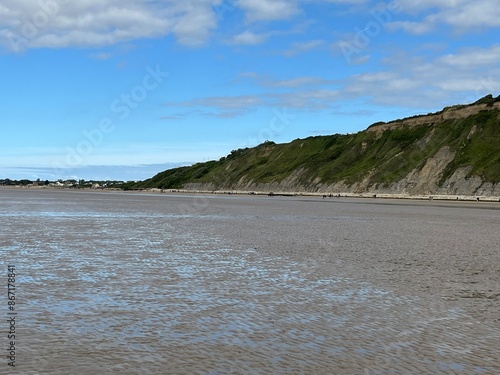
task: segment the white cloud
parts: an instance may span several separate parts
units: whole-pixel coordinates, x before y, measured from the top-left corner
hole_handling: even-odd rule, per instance
[[[284,107],[313,112],[335,109],[339,102],[353,100],[363,100],[373,105],[396,106],[410,108],[425,108],[436,110],[448,105],[472,102],[489,93],[496,95],[500,92],[500,80],[495,63],[481,65],[480,74],[473,64],[474,56],[468,64],[467,57],[474,54],[473,51],[463,51],[455,55],[450,55],[427,62],[399,57],[394,63],[395,67],[387,66],[385,70],[356,75],[339,82],[334,82],[314,77],[299,77],[278,81],[256,79],[255,83],[268,90],[263,93],[230,97],[207,97],[179,103],[169,103],[170,106],[184,106],[194,108],[202,108],[206,115],[211,115],[223,118],[233,118],[257,109],[267,107],[279,108]],[[488,53],[484,50],[477,49],[479,55]],[[405,69],[397,68],[403,64]]]
[[[105,1],[89,0],[43,0],[39,1],[25,0],[4,3],[0,7],[0,43],[8,49],[16,51],[38,47],[61,48],[73,46],[106,46],[142,38],[160,37],[169,34],[174,34],[181,44],[195,46],[205,43],[213,29],[217,27],[217,17],[213,6],[219,4],[221,0],[169,0],[157,1],[109,0]]]
[[[473,29],[495,28],[500,27],[500,8],[497,0],[477,0],[473,1],[463,0],[423,0],[419,1],[407,0],[397,0],[393,3],[398,5],[398,9],[403,12],[411,15],[417,17],[422,14],[426,15],[422,19],[415,21],[401,20],[390,23],[391,29],[400,29],[413,34],[422,34],[431,32],[441,25],[450,25],[455,31],[464,32]]]
[[[252,22],[257,21],[270,21],[287,19],[299,13],[299,10],[295,1],[285,0],[237,0],[236,5],[245,11],[248,21]]]
[[[498,1],[494,0],[476,0],[472,2],[468,2],[458,7],[450,9],[444,12],[439,13],[435,17],[431,18],[434,22],[445,22],[458,29],[463,30],[473,28],[500,27],[500,9]]]
[[[488,48],[467,48],[456,53],[438,57],[428,61],[410,56],[401,55],[385,60],[387,66],[385,70],[357,75],[347,79],[344,86],[341,90],[346,97],[364,97],[374,104],[391,105],[397,104],[403,107],[417,107],[438,108],[446,105],[470,102],[489,93],[496,95],[500,90],[500,78],[497,67],[500,60],[500,45],[495,45]]]
[[[338,100],[342,99],[340,91],[328,89],[311,89],[307,90],[299,91],[274,95],[278,102],[280,107],[293,108],[308,111],[313,111],[324,110],[332,107]]]
[[[113,57],[114,56],[110,53],[105,52],[102,52],[98,53],[94,53],[89,56],[92,58],[98,60],[107,60]]]
[[[269,36],[266,34],[257,34],[247,30],[241,33],[234,36],[231,41],[232,44],[243,45],[255,45],[263,43],[267,38]]]
[[[196,99],[187,103],[187,105],[191,105],[206,106],[215,107],[223,109],[239,109],[262,104],[262,100],[258,96],[246,95],[239,96],[218,96]]]
[[[274,79],[268,76],[254,72],[239,73],[238,78],[235,82],[242,79],[248,80],[254,83],[258,86],[266,88],[282,88],[287,89],[304,88],[319,87],[321,86],[338,84],[338,81],[336,81],[320,77],[310,76],[302,76],[285,79]]]
[[[312,3],[330,3],[344,5],[364,5],[372,0],[300,0],[300,3],[305,3],[303,4]]]
[[[290,47],[290,48],[285,51],[284,50],[284,55],[289,57],[294,56],[298,54],[310,51],[318,48],[324,45],[326,43],[322,40],[309,40],[311,41],[299,42],[293,43]]]
[[[397,5],[400,9],[406,12],[420,12],[427,9],[432,8],[455,8],[461,6],[470,0],[421,0],[417,1],[407,0],[395,0],[391,2]]]
[[[331,81],[323,78],[306,76],[304,77],[300,77],[284,80],[272,81],[264,82],[264,85],[271,87],[293,88],[311,86],[318,86],[322,85],[331,84]]]
[[[425,34],[433,30],[435,26],[431,23],[427,22],[402,21],[396,21],[388,24],[389,30],[396,30],[400,29],[408,33],[415,35],[420,35]]]
[[[234,118],[263,107],[282,108],[292,108],[307,111],[315,111],[329,108],[333,105],[335,101],[341,99],[341,94],[338,90],[313,88],[308,87],[284,92],[270,92],[250,95],[230,96],[220,96],[200,98],[181,102],[170,102],[165,104],[169,107],[189,107],[199,115],[215,116],[221,118]],[[164,116],[164,119],[180,119],[191,114],[185,114],[180,113],[172,115]]]
[[[160,0],[156,1],[144,0],[42,0],[38,1],[28,0],[19,0],[0,4],[0,45],[10,50],[17,51],[34,48],[97,47],[114,45],[144,38],[154,38],[173,34],[182,45],[197,46],[204,44],[222,19],[221,15],[222,11],[227,11],[228,7],[225,0]],[[282,20],[290,18],[300,12],[297,1],[275,0],[231,0],[229,10],[239,9],[245,13],[246,18],[249,22]],[[234,37],[236,44],[257,44],[263,42],[267,36],[245,32]]]
[[[488,49],[478,48],[473,48],[465,50],[458,54],[448,54],[438,59],[438,62],[449,66],[453,68],[470,69],[478,68],[484,66],[496,66],[500,60],[500,45],[495,45]]]
[[[223,118],[231,118],[243,115],[249,111],[261,106],[265,106],[266,104],[262,97],[258,95],[241,95],[237,96],[217,96],[198,98],[180,102],[169,102],[164,104],[169,108],[180,107],[186,107],[190,109],[187,111],[175,113],[171,115],[162,116],[162,119],[167,120],[178,120],[193,116],[209,116]]]
[[[448,105],[472,102],[489,93],[497,96],[500,91],[500,76],[497,69],[500,58],[500,45],[494,45],[488,48],[467,48],[452,54],[436,57],[426,60],[422,57],[401,53],[383,60],[384,68],[379,70],[355,75],[341,80],[330,80],[320,77],[302,76],[279,80],[275,80],[254,72],[240,74],[240,77],[249,79],[262,90],[260,94],[198,98],[190,101],[168,104],[173,107],[183,106],[195,109],[203,108],[206,114],[219,117],[232,118],[263,107],[286,107],[304,111],[322,111],[335,108],[339,102],[353,100],[363,100],[370,104],[436,110]]]

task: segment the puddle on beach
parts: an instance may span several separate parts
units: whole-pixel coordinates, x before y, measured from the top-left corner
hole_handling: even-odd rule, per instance
[[[409,296],[399,296],[364,283],[324,272],[322,263],[311,260],[299,262],[251,248],[238,246],[216,234],[195,230],[189,217],[180,218],[171,214],[149,213],[137,206],[130,209],[126,196],[114,202],[120,205],[109,211],[92,200],[79,202],[80,212],[68,215],[67,204],[52,203],[52,211],[19,211],[12,216],[3,208],[0,213],[2,228],[2,263],[15,263],[18,276],[18,352],[16,373],[25,374],[361,374],[495,374],[500,370],[498,359],[500,343],[498,332],[479,325],[464,312]]]

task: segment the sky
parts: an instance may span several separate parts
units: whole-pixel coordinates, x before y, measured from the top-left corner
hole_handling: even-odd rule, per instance
[[[490,93],[497,97],[500,90],[500,8],[497,0],[387,0],[19,0],[0,3],[0,179],[81,179],[142,180],[168,168],[217,159],[236,149],[255,146],[267,140],[281,143],[311,136],[358,132],[373,123],[437,111],[448,105],[471,103]]]

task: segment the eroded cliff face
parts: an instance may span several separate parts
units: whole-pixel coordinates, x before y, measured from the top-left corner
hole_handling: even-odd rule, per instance
[[[360,193],[411,195],[439,195],[500,196],[500,97],[494,98],[490,95],[473,104],[448,107],[440,112],[372,125],[364,131],[354,134],[310,137],[305,139],[298,139],[286,144],[264,143],[254,148],[234,150],[230,155],[219,160],[162,172],[135,188],[175,188],[206,191],[227,190],[270,192]]]
[[[222,190],[286,192],[349,193],[362,193],[406,195],[441,195],[500,196],[500,184],[495,184],[483,181],[479,176],[469,176],[470,167],[459,168],[448,178],[443,182],[441,182],[443,172],[450,162],[452,162],[456,155],[448,146],[444,146],[432,157],[427,160],[422,168],[412,170],[409,174],[402,179],[389,185],[377,183],[369,184],[370,175],[366,176],[363,181],[348,185],[345,181],[329,184],[322,183],[318,177],[306,184],[298,182],[305,172],[302,168],[297,170],[281,182],[267,183],[257,183],[243,178],[236,184],[217,186],[210,183],[193,183],[185,184],[183,188],[189,190],[202,190],[207,191]]]
[[[494,184],[490,182],[485,182],[478,176],[467,177],[470,168],[458,168],[450,178],[448,178],[440,188],[436,189],[436,194],[453,195],[472,195],[485,196],[500,197],[500,184]]]
[[[298,175],[288,178],[281,182],[269,183],[256,183],[250,182],[221,186],[204,183],[191,183],[183,185],[183,189],[197,191],[234,190],[237,191],[282,192],[297,193],[301,192],[330,193],[334,194],[351,193],[364,193],[418,196],[423,195],[444,195],[477,196],[500,197],[500,184],[495,184],[483,181],[479,176],[468,177],[470,168],[458,168],[440,187],[438,184],[443,170],[454,154],[444,148],[435,158],[429,159],[422,170],[414,170],[403,179],[387,186],[382,184],[368,184],[364,181],[349,185],[342,181],[332,184],[324,184],[319,181],[305,185],[296,182]]]

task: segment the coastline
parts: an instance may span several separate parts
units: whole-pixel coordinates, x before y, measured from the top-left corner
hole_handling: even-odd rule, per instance
[[[78,188],[58,187],[36,186],[0,186],[0,189],[33,189],[63,191],[107,192],[140,193],[170,194],[229,195],[273,196],[300,197],[318,197],[332,199],[344,198],[387,199],[418,200],[430,200],[468,202],[500,202],[500,196],[468,195],[438,195],[434,194],[424,195],[396,194],[382,193],[375,194],[370,192],[360,193],[345,192],[337,193],[303,192],[281,191],[272,192],[262,191],[224,190],[201,190],[179,189],[162,189],[154,188],[148,189],[126,190],[115,188]]]

